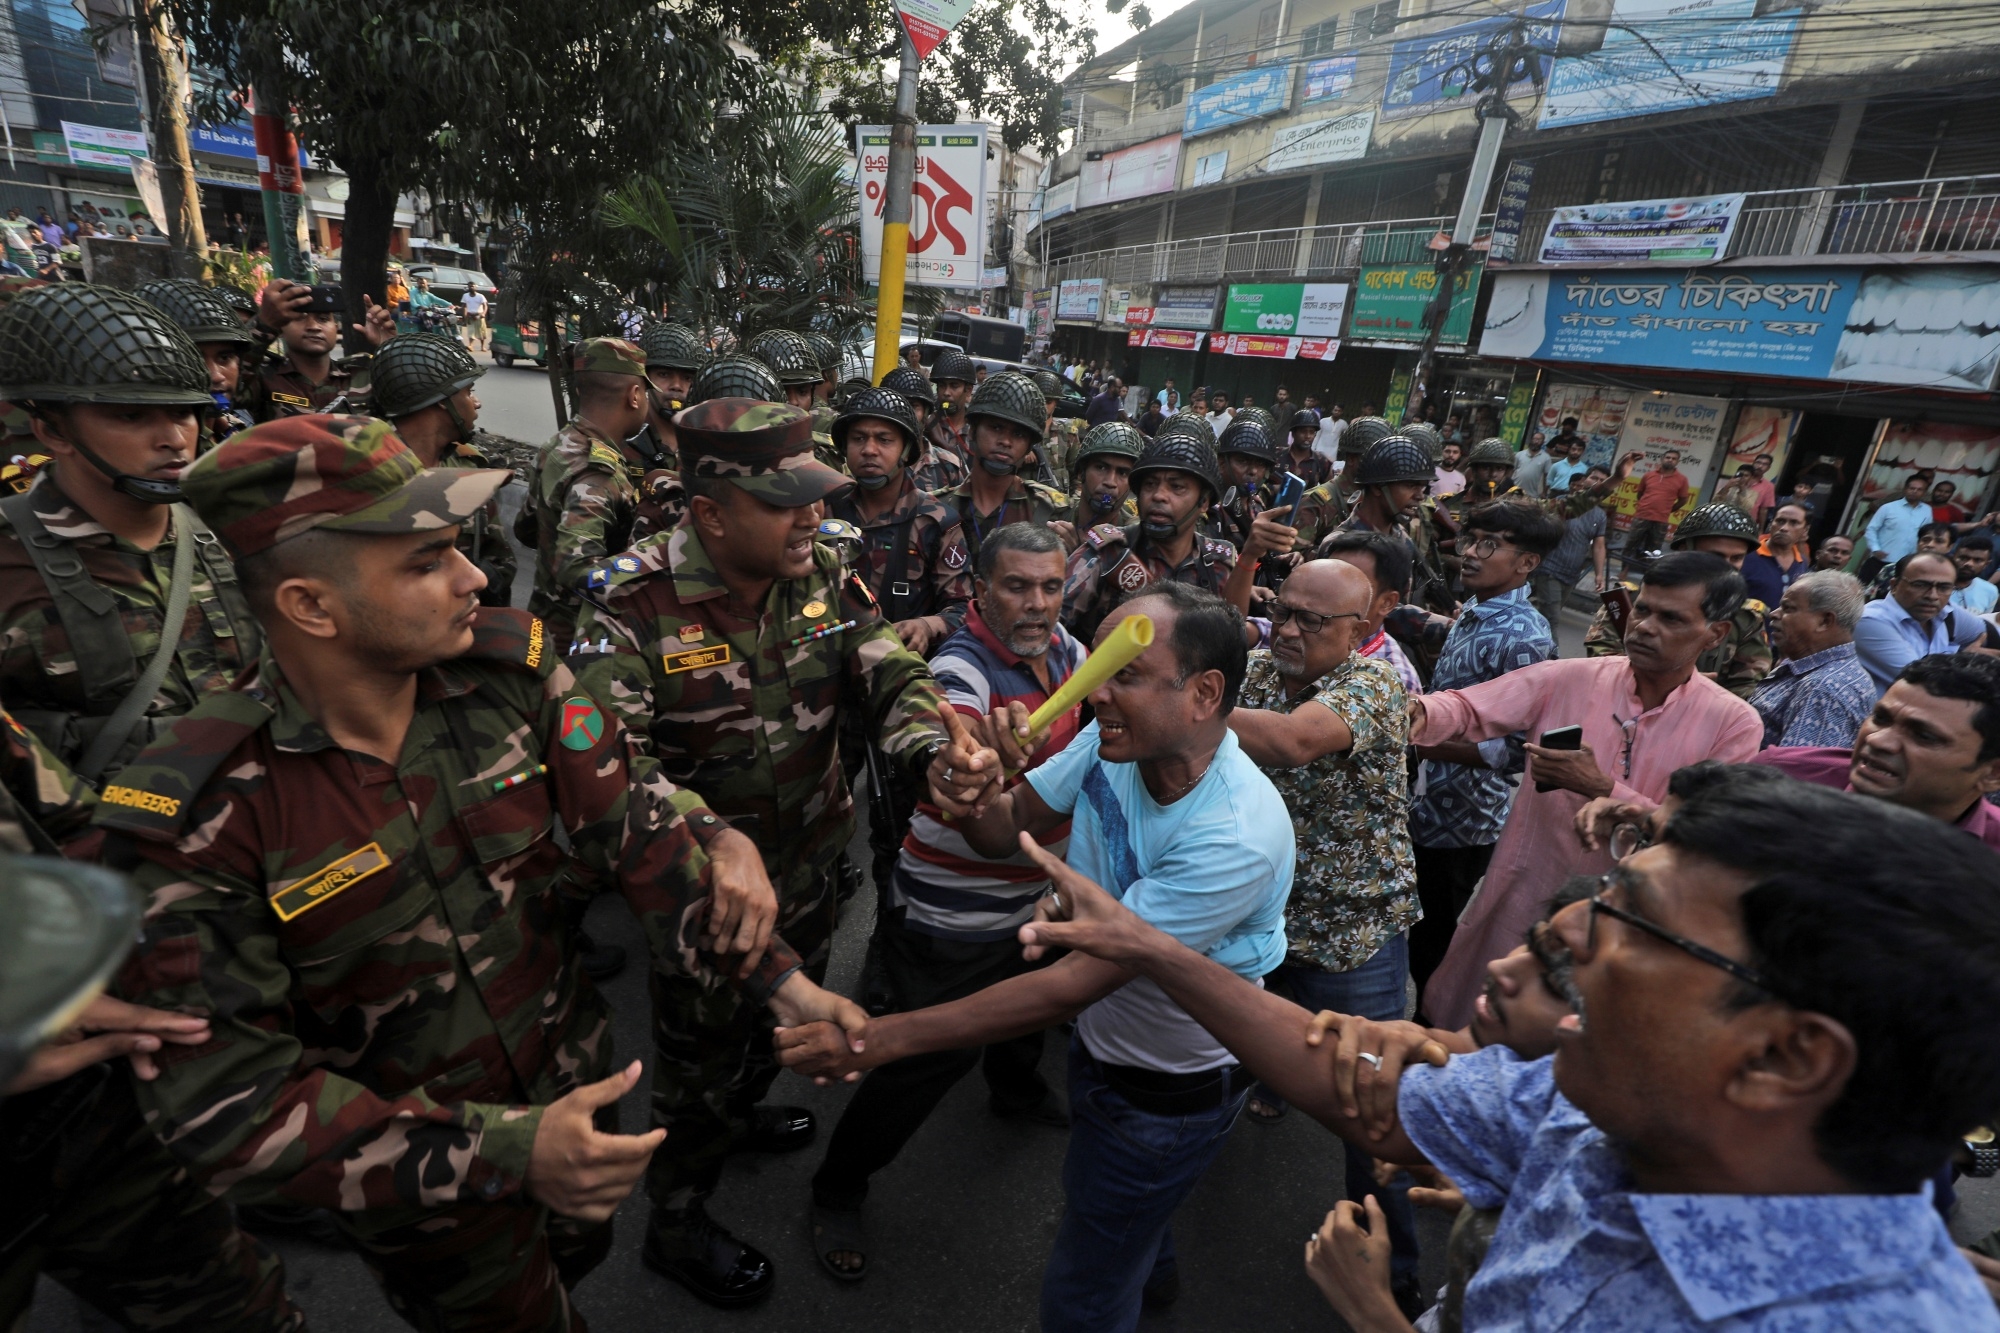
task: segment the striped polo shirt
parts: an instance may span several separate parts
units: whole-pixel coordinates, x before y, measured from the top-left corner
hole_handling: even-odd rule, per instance
[[[1047,878],[1021,853],[999,861],[979,857],[933,804],[925,801],[918,804],[891,883],[891,906],[905,909],[904,925],[922,933],[973,941],[1009,940],[1032,915],[1035,902],[1047,888]],[[987,627],[975,604],[967,607],[965,625],[946,638],[930,661],[931,669],[948,700],[963,714],[980,717],[1017,700],[1033,711],[1076,670],[1088,652],[1058,623],[1046,656],[1052,690],[1044,690],[1027,660],[1010,651]],[[1052,727],[1029,767],[1036,767],[1066,746],[1080,730],[1079,710],[1073,708]],[[1040,840],[1058,859],[1065,855],[1070,826],[1066,822]]]

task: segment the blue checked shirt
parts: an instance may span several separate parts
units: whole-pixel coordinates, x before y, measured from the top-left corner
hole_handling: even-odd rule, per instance
[[[1803,658],[1781,660],[1747,700],[1764,722],[1763,746],[1822,746],[1846,748],[1852,745],[1859,727],[1871,712],[1877,697],[1876,685],[1860,662],[1852,642],[1828,648]]]
[[[1460,1187],[1471,1207],[1504,1210],[1484,1260],[1466,1288],[1462,1323],[1467,1330],[1561,1330],[1565,1333],[1875,1333],[1923,1330],[2000,1333],[2000,1314],[1952,1243],[1931,1201],[1931,1186],[1903,1195],[1680,1195],[1635,1193],[1621,1156],[1602,1132],[1556,1090],[1552,1056],[1528,1063],[1497,1044],[1437,1067],[1418,1065],[1405,1071],[1397,1098],[1401,1121],[1412,1142]]]
[[[1521,734],[1480,742],[1485,767],[1426,761],[1422,767],[1422,791],[1411,806],[1410,827],[1413,842],[1423,847],[1446,848],[1487,845],[1497,841],[1524,765]],[[1547,620],[1532,606],[1525,586],[1488,600],[1472,599],[1465,604],[1447,636],[1432,679],[1432,692],[1460,689],[1551,658],[1556,648]]]

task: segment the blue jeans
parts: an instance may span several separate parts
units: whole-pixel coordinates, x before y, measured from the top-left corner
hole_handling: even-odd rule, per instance
[[[1040,1301],[1043,1333],[1128,1333],[1138,1325],[1143,1288],[1157,1272],[1163,1276],[1176,1265],[1169,1221],[1219,1151],[1248,1094],[1238,1092],[1213,1109],[1185,1116],[1159,1115],[1140,1110],[1106,1083],[1079,1040],[1073,1038],[1069,1054],[1069,1097],[1072,1125],[1063,1171],[1065,1209],[1043,1280]]]
[[[1345,972],[1332,972],[1288,961],[1266,978],[1266,986],[1310,1011],[1330,1010],[1380,1021],[1402,1020],[1407,1006],[1408,935],[1399,934],[1358,967]],[[1391,1239],[1392,1282],[1399,1284],[1416,1281],[1418,1257],[1414,1212],[1409,1200],[1407,1177],[1388,1187],[1376,1185],[1371,1155],[1363,1148],[1345,1142],[1346,1196],[1357,1203],[1373,1193],[1384,1211]],[[1258,1100],[1277,1107],[1284,1102],[1260,1084],[1254,1093]]]

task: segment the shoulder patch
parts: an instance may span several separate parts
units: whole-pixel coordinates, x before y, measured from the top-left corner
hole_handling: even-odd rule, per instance
[[[1126,536],[1122,528],[1114,524],[1100,524],[1090,528],[1085,535],[1085,539],[1093,548],[1100,549],[1108,545],[1125,543]]]
[[[1767,605],[1760,600],[1752,597],[1746,597],[1742,603],[1741,610],[1761,617],[1768,614],[1769,609]]]
[[[609,446],[595,440],[590,440],[586,459],[590,464],[616,474],[623,475],[627,468],[627,461]]]
[[[1115,582],[1118,587],[1128,592],[1134,591],[1146,585],[1150,580],[1150,576],[1143,563],[1135,559],[1127,559],[1120,565],[1115,577]]]
[[[1236,547],[1225,541],[1213,539],[1205,539],[1204,543],[1206,556],[1212,560],[1219,561],[1226,560],[1233,565],[1238,555]]]
[[[1058,489],[1036,481],[1028,481],[1026,484],[1031,493],[1060,508],[1065,507],[1069,503],[1067,495]]]
[[[857,572],[850,569],[845,572],[844,590],[859,599],[874,613],[880,614],[879,602],[866,583]]]
[[[940,554],[940,563],[944,568],[955,571],[963,569],[969,560],[967,550],[962,541],[947,543]]]
[[[549,642],[544,621],[523,611],[507,608],[482,608],[473,619],[474,641],[464,658],[501,663],[541,674],[560,652],[562,646]]]
[[[118,781],[104,788],[92,823],[152,841],[171,842],[180,836],[200,795],[224,761],[246,739],[266,726],[276,712],[260,691],[225,690],[205,697],[193,710],[179,718],[118,774]]]

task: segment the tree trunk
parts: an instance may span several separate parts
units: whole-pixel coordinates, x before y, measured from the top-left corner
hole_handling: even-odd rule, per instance
[[[564,350],[557,335],[557,317],[553,305],[544,307],[541,318],[541,342],[558,430],[569,424],[569,410],[563,387],[562,363]]]
[[[135,0],[136,39],[143,66],[154,161],[166,217],[153,220],[168,236],[170,273],[175,277],[198,280],[206,275],[207,244],[188,139],[184,73],[177,45],[151,0]]]
[[[348,326],[365,324],[364,295],[379,305],[386,300],[386,269],[397,195],[394,185],[387,177],[386,162],[379,158],[355,155],[342,157],[340,164],[349,176],[350,194],[346,202],[342,241],[341,271]],[[349,354],[373,349],[351,326],[343,330],[344,343]]]

